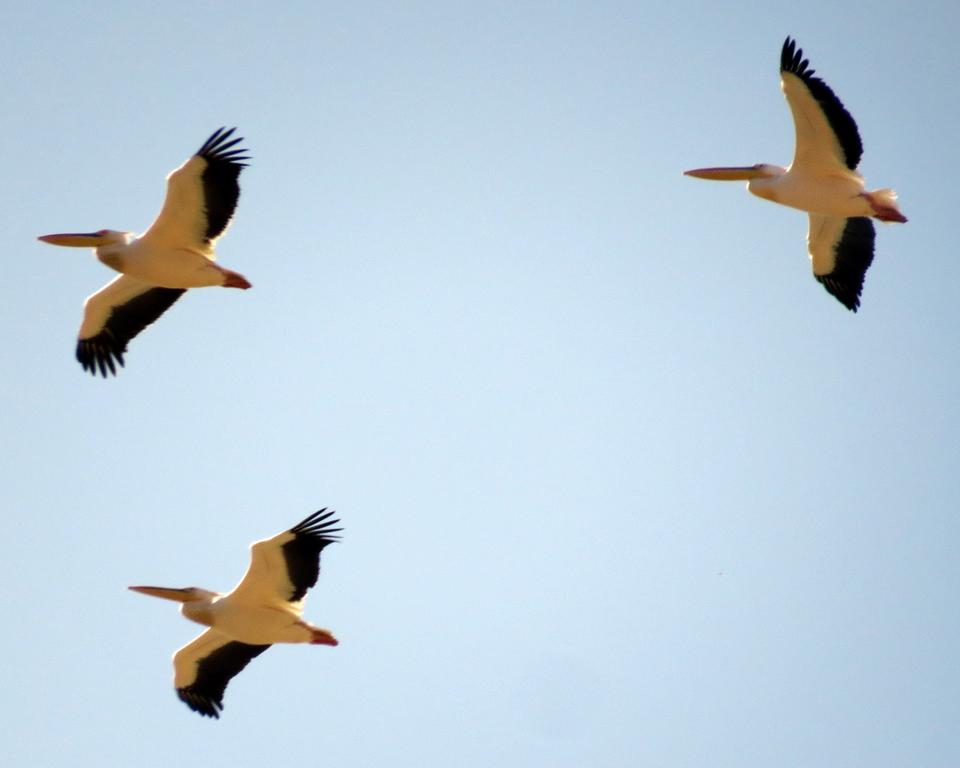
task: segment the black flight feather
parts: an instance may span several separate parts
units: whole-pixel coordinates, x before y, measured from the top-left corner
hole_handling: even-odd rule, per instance
[[[248,665],[250,661],[268,649],[270,645],[253,645],[231,640],[197,663],[196,680],[188,686],[177,689],[178,697],[191,709],[205,716],[219,719],[219,713],[223,708],[223,696],[228,683]]]
[[[860,300],[866,273],[872,262],[874,254],[875,228],[869,217],[853,217],[847,219],[843,233],[835,248],[835,265],[833,271],[826,275],[815,275],[816,279],[835,297],[851,311],[856,312],[860,304]]]
[[[245,148],[232,149],[236,144],[243,141],[242,137],[228,140],[236,128],[226,130],[222,127],[209,137],[196,154],[208,163],[202,174],[207,220],[206,241],[213,241],[223,233],[232,217],[239,197],[239,187],[238,180],[241,170],[247,166],[246,160],[250,159]]]
[[[320,554],[326,546],[339,540],[339,536],[334,535],[343,529],[332,527],[339,523],[339,519],[330,519],[334,512],[325,508],[314,513],[289,530],[296,537],[282,546],[290,580],[294,586],[294,590],[289,599],[294,602],[301,600],[309,589],[316,584],[320,569]]]

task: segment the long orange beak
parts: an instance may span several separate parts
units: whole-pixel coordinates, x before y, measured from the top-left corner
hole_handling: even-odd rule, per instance
[[[127,589],[147,595],[184,603],[193,599],[193,595],[189,589],[166,588],[149,586],[131,586]]]
[[[689,170],[684,172],[684,175],[711,180],[732,181],[748,180],[761,177],[766,175],[761,171],[752,165],[747,167],[712,167]]]
[[[51,234],[38,237],[38,240],[51,244],[63,246],[95,248],[106,243],[106,238],[94,232],[95,233],[71,233]]]

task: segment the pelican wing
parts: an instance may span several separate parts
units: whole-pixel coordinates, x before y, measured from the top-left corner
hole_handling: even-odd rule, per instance
[[[223,696],[228,683],[247,666],[250,661],[268,649],[271,645],[250,645],[233,640],[216,630],[211,628],[177,651],[174,657],[174,684],[179,698],[191,709],[205,716],[219,718],[219,713],[223,708]]]
[[[231,599],[272,604],[280,602],[297,604],[302,600],[308,590],[315,585],[319,575],[321,551],[329,544],[340,539],[335,534],[343,529],[333,527],[340,521],[330,518],[335,513],[324,508],[309,516],[291,529],[269,539],[256,542],[251,546],[251,562],[244,577],[231,594]]]
[[[225,230],[233,215],[239,196],[238,178],[248,159],[245,148],[234,148],[243,138],[229,139],[235,129],[225,130],[221,128],[214,133],[191,158],[167,177],[167,193],[161,213],[140,239],[161,246],[200,250],[212,258],[212,244]]]
[[[795,125],[796,147],[792,170],[854,170],[861,160],[862,144],[855,121],[829,86],[821,79],[814,76],[814,70],[808,68],[809,61],[803,58],[803,51],[797,47],[795,41],[788,37],[783,45],[780,64],[781,86],[790,107]]]
[[[103,377],[116,373],[115,362],[123,367],[127,343],[163,314],[186,291],[182,289],[159,288],[125,275],[120,275],[99,291],[87,298],[84,305],[84,318],[80,329],[76,355],[83,368],[95,376],[98,370]]]
[[[874,251],[875,231],[872,221],[867,217],[840,218],[809,214],[808,249],[811,258],[814,276],[828,291],[850,310],[856,312],[858,307],[866,273],[872,262]]]

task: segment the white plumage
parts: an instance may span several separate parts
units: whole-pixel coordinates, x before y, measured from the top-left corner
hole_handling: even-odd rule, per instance
[[[794,160],[789,168],[766,164],[743,167],[712,167],[686,171],[686,175],[715,180],[748,180],[748,190],[761,198],[809,212],[808,248],[815,278],[833,295],[853,312],[859,307],[864,278],[873,258],[875,234],[871,218],[889,222],[906,222],[897,206],[895,193],[889,189],[866,191],[863,179],[856,169],[862,156],[862,143],[855,122],[830,87],[815,75],[793,40],[787,37],[781,52],[781,86],[793,116],[796,142]]]
[[[174,657],[174,685],[180,698],[194,711],[216,718],[223,707],[223,695],[228,682],[253,659],[275,643],[301,643],[338,645],[331,631],[314,626],[302,619],[303,600],[307,591],[316,584],[319,573],[321,552],[329,544],[338,540],[338,520],[331,518],[334,512],[321,509],[287,531],[251,545],[251,561],[245,575],[231,592],[222,594],[194,587],[179,589],[144,586],[129,587],[134,591],[180,602],[183,616],[210,628],[178,651]]]
[[[122,366],[128,342],[159,317],[190,287],[219,286],[245,289],[251,286],[244,276],[215,264],[214,244],[230,223],[239,195],[238,177],[248,158],[243,148],[234,148],[243,138],[230,139],[235,129],[225,130],[221,128],[212,135],[193,156],[167,177],[167,193],[162,209],[153,224],[138,238],[126,232],[103,230],[91,233],[68,233],[41,236],[39,240],[56,245],[96,248],[97,259],[122,275],[86,299],[76,355],[84,369],[104,376],[116,373],[116,364]]]

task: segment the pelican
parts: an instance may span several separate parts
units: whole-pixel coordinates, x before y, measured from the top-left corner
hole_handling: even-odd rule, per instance
[[[714,180],[747,180],[749,192],[767,200],[809,212],[808,246],[814,277],[836,298],[854,313],[859,306],[865,274],[873,259],[875,232],[871,217],[886,222],[907,222],[897,206],[896,195],[890,188],[866,192],[863,178],[856,170],[862,156],[862,145],[856,123],[829,86],[815,75],[794,40],[788,37],[783,44],[780,64],[781,86],[791,110],[795,126],[796,142],[794,160],[789,168],[766,164],[743,167],[712,167],[686,171],[685,175]]]
[[[203,715],[218,718],[223,708],[223,696],[229,681],[246,667],[248,663],[275,643],[305,643],[335,646],[339,644],[331,632],[308,623],[301,618],[303,601],[307,591],[317,583],[321,552],[329,544],[339,540],[338,519],[330,519],[334,512],[324,508],[312,514],[289,530],[251,545],[251,562],[243,578],[231,592],[226,595],[194,587],[178,589],[149,586],[130,586],[129,590],[182,603],[181,612],[186,618],[210,628],[174,654],[174,686],[180,699],[191,709]]]
[[[121,274],[103,288],[86,299],[76,352],[77,360],[93,375],[116,374],[115,362],[122,366],[128,342],[156,320],[189,288],[211,286],[246,289],[252,286],[243,275],[216,265],[213,245],[226,229],[233,215],[239,195],[238,176],[249,158],[244,148],[234,148],[243,138],[229,139],[236,129],[220,128],[181,166],[168,175],[166,197],[160,213],[148,229],[137,238],[131,233],[104,229],[90,233],[43,234],[38,240],[55,245],[94,248],[98,260]]]

